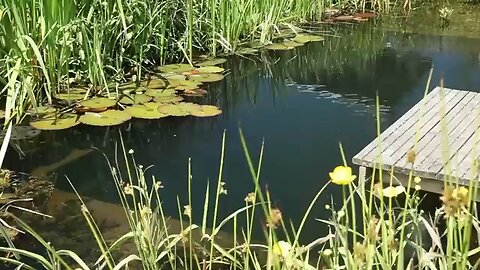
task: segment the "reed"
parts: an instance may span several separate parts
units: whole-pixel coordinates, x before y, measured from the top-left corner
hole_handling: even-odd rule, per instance
[[[359,10],[368,7],[381,11],[387,11],[390,4],[388,0],[367,1],[363,0],[352,0],[337,2],[322,0],[267,0],[263,1],[243,0],[231,0],[227,1],[209,0],[196,1],[188,0],[157,1],[153,0],[118,0],[112,1],[90,0],[0,0],[0,85],[4,96],[13,84],[16,100],[14,108],[16,116],[15,122],[20,122],[26,110],[40,104],[52,102],[52,97],[59,91],[63,91],[76,84],[90,84],[93,92],[110,92],[108,81],[140,80],[152,66],[170,62],[191,62],[197,53],[205,52],[214,56],[218,54],[235,52],[241,45],[253,40],[258,40],[262,43],[269,43],[275,36],[281,27],[290,27],[302,22],[320,20],[325,8],[330,7],[342,8],[352,6]],[[9,76],[15,70],[17,76]],[[7,79],[16,79],[9,83]]]

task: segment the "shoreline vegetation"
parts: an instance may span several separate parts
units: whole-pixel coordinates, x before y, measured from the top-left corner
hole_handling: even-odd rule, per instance
[[[23,123],[26,116],[30,117],[46,111],[43,105],[64,107],[72,103],[72,98],[58,100],[61,94],[84,94],[83,99],[99,95],[114,99],[120,84],[129,82],[137,85],[158,75],[157,67],[169,63],[185,63],[191,66],[202,61],[201,56],[209,58],[224,54],[244,54],[255,53],[259,48],[270,45],[274,39],[294,37],[303,31],[298,26],[304,22],[341,21],[367,21],[376,11],[380,14],[400,7],[403,2],[379,0],[372,1],[354,0],[336,2],[321,0],[274,0],[260,1],[238,0],[233,1],[207,0],[198,1],[186,0],[161,1],[147,0],[118,0],[114,1],[82,0],[73,1],[61,0],[1,0],[0,5],[0,52],[2,56],[0,68],[0,84],[5,102],[5,122]],[[294,40],[286,48],[292,48],[309,40]]]
[[[476,204],[478,181],[472,181],[468,187],[459,186],[452,178],[439,198],[443,205],[431,216],[426,216],[420,207],[422,179],[410,173],[407,187],[399,185],[392,176],[386,181],[374,173],[371,179],[359,178],[349,166],[341,145],[342,163],[327,176],[319,176],[319,190],[304,213],[303,219],[295,225],[283,219],[282,210],[272,205],[271,195],[261,182],[264,145],[259,149],[258,164],[254,164],[243,134],[239,129],[241,143],[252,179],[252,192],[245,196],[245,205],[224,218],[219,218],[220,200],[229,193],[222,178],[226,136],[223,136],[218,179],[205,185],[203,205],[192,205],[192,182],[191,160],[188,160],[188,196],[186,200],[177,199],[178,216],[171,219],[165,215],[162,200],[163,185],[159,179],[147,177],[148,168],[136,162],[134,150],[125,148],[121,134],[119,151],[115,164],[108,163],[121,205],[116,209],[123,213],[122,224],[125,229],[116,239],[110,239],[88,199],[81,197],[72,185],[77,203],[74,207],[86,225],[94,243],[89,247],[94,259],[54,245],[41,235],[23,217],[32,215],[45,220],[52,218],[35,208],[29,208],[34,200],[27,198],[9,199],[2,190],[0,198],[8,200],[0,205],[0,232],[4,240],[0,246],[0,261],[16,269],[109,269],[383,269],[477,269],[480,265],[478,241],[475,237],[480,229]],[[5,127],[7,131],[0,150],[0,166],[4,158],[14,124],[23,122],[31,116],[26,113],[33,107],[36,116],[40,108],[55,119],[47,125],[57,125],[58,119],[76,125],[76,116],[59,117],[82,102],[89,102],[79,107],[95,115],[119,109],[121,98],[128,97],[122,106],[151,103],[153,98],[168,100],[168,109],[155,103],[148,113],[151,117],[190,115],[213,116],[222,112],[218,107],[205,105],[178,105],[186,90],[199,94],[199,83],[214,82],[223,75],[222,60],[210,58],[225,53],[249,54],[261,47],[272,46],[280,50],[302,43],[321,41],[323,37],[315,33],[300,33],[299,23],[324,20],[327,12],[341,12],[332,16],[350,21],[354,18],[367,19],[370,15],[349,16],[353,14],[387,13],[392,9],[411,9],[411,1],[353,0],[334,2],[326,0],[230,0],[181,1],[129,0],[102,1],[94,0],[0,0],[0,82],[5,102]],[[330,232],[308,243],[301,243],[300,236],[318,199],[329,185],[338,185],[342,190],[343,198],[323,207],[332,213],[328,219],[316,219],[323,226],[328,226]],[[178,83],[173,91],[169,86],[173,80],[154,78],[156,84],[164,84],[148,96],[145,82],[151,82],[156,66],[169,67]],[[14,241],[19,234],[34,239],[36,251],[24,249]],[[44,104],[54,104],[59,94],[76,95],[81,98],[68,99],[52,112]],[[38,180],[36,188],[51,194],[54,186]],[[255,226],[262,226],[265,238],[257,242],[253,234]],[[117,121],[129,117],[117,114],[103,117]],[[377,97],[377,125],[380,133],[380,105]],[[11,172],[3,170],[3,182],[8,184]],[[280,44],[271,44],[272,40],[289,37]],[[233,233],[225,237],[224,229],[233,227]],[[115,92],[114,102],[99,99],[102,94],[109,100]],[[129,89],[126,94],[118,89],[122,85]],[[430,78],[425,89],[425,95],[430,87]],[[202,66],[203,61],[214,61]],[[163,65],[182,62],[187,64]]]

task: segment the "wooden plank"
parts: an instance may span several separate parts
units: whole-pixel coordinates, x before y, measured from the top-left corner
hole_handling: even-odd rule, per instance
[[[378,137],[368,145],[358,154],[353,158],[353,163],[359,165],[370,167],[372,167],[379,153],[379,148],[392,142],[397,138],[392,136],[399,134],[399,130],[405,131],[409,129],[414,125],[415,121],[412,121],[412,119],[417,119],[416,115],[422,112],[425,114],[429,109],[435,105],[436,98],[438,98],[441,88],[437,87],[430,92],[427,96],[423,98],[411,109],[388,128]],[[381,146],[377,145],[381,143]]]
[[[472,166],[474,166],[474,161],[478,161],[480,157],[480,129],[480,109],[478,106],[476,112],[471,112],[471,115],[477,116],[474,120],[471,125],[477,128],[472,132],[472,140],[473,142],[471,146],[471,151],[461,163],[459,166],[461,168],[466,168],[465,172],[461,175],[460,180],[463,180],[465,182],[469,182],[472,178],[474,172],[478,174],[478,170],[476,171],[472,171]],[[478,180],[478,175],[473,176]],[[479,98],[480,100],[480,93]]]
[[[379,143],[380,139],[388,138],[396,129],[405,125],[410,125],[413,123],[409,120],[412,118],[418,113],[423,106],[427,106],[428,101],[432,99],[432,97],[437,95],[440,91],[440,87],[436,87],[416,104],[393,124],[384,131],[383,131],[381,135],[374,140],[356,155],[352,159],[353,163],[361,166],[364,159],[365,161],[365,157],[373,152],[378,152],[377,148]]]
[[[430,170],[434,162],[442,157],[441,144],[442,137],[449,136],[448,130],[454,130],[460,125],[463,117],[461,113],[475,96],[475,93],[463,91],[459,91],[448,103],[443,104],[444,108],[440,108],[438,114],[434,116],[434,117],[437,122],[418,142],[415,148],[416,155],[415,162],[413,165],[414,175],[427,178],[435,178],[439,170]],[[411,169],[411,164],[407,164],[406,155],[404,154],[400,159],[396,161],[395,166],[398,172],[408,174]],[[447,130],[442,130],[443,128],[447,128]]]
[[[435,179],[444,179],[444,175],[441,174],[446,164],[449,164],[452,158],[470,137],[474,130],[473,121],[475,120],[475,116],[471,112],[475,110],[480,104],[480,94],[471,92],[467,95],[472,97],[468,103],[464,105],[462,109],[448,125],[450,129],[448,136],[448,145],[444,145],[439,139],[436,144],[432,146],[436,149],[429,155],[431,159],[430,166],[427,170],[436,173]]]
[[[436,106],[432,106],[431,108],[427,109],[425,114],[414,121],[414,125],[407,130],[399,128],[395,132],[391,137],[397,139],[386,141],[385,148],[381,155],[382,169],[390,170],[395,163],[403,157],[404,157],[409,150],[413,148],[416,138],[420,139],[427,134],[440,119],[435,119],[435,116],[439,114],[439,108],[438,103],[442,100],[441,93],[431,99]],[[445,94],[445,102],[448,102],[460,92],[456,90],[448,90]]]
[[[457,144],[462,144],[458,147],[457,145],[458,150],[452,154],[452,156],[449,161],[448,165],[446,166],[438,173],[437,178],[447,180],[448,176],[457,177],[462,177],[468,170],[470,163],[467,159],[472,150],[475,145],[478,145],[478,138],[476,139],[474,135],[475,132],[478,128],[478,124],[476,120],[479,115],[478,113],[473,113],[473,119],[470,120],[470,123],[467,128],[463,135],[458,140]],[[477,143],[474,141],[477,140]]]

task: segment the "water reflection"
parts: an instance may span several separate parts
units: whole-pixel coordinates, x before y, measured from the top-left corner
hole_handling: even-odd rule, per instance
[[[170,214],[175,214],[177,195],[182,204],[186,204],[187,176],[187,160],[192,157],[193,173],[194,205],[202,205],[206,182],[217,180],[222,134],[226,129],[227,137],[224,179],[230,194],[222,199],[222,209],[229,212],[243,205],[245,195],[254,189],[240,144],[237,130],[240,125],[244,129],[254,162],[258,162],[258,152],[263,139],[267,142],[263,164],[262,183],[268,187],[276,207],[281,208],[285,216],[297,222],[315,194],[327,180],[328,172],[341,162],[337,143],[342,142],[347,156],[351,157],[372,140],[375,135],[375,97],[379,95],[382,127],[386,127],[417,102],[423,94],[427,75],[431,65],[435,65],[434,83],[443,75],[448,85],[464,89],[473,89],[480,86],[478,62],[471,61],[479,41],[459,38],[441,39],[426,36],[389,33],[366,27],[354,30],[349,29],[336,30],[335,34],[342,37],[329,37],[325,43],[314,43],[288,52],[263,52],[251,58],[236,57],[228,60],[229,74],[224,81],[210,87],[208,96],[194,101],[220,105],[225,114],[210,119],[184,118],[171,118],[154,121],[136,120],[115,128],[98,128],[83,126],[60,132],[44,132],[31,142],[19,142],[19,147],[9,149],[6,167],[23,172],[30,172],[39,167],[58,163],[77,149],[99,148],[72,163],[56,168],[56,183],[59,188],[70,190],[64,176],[68,175],[79,191],[89,196],[108,201],[116,201],[116,196],[103,153],[113,162],[118,141],[118,132],[122,131],[127,148],[134,148],[139,164],[156,166],[148,170],[165,184],[164,198]],[[338,195],[339,190],[332,186],[320,199],[318,208],[314,209],[314,217],[326,217],[322,206],[330,202],[331,195]],[[318,237],[325,228],[313,222],[305,229]]]

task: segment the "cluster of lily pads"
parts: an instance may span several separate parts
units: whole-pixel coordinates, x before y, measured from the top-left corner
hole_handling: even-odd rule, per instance
[[[224,69],[220,65],[226,62],[222,57],[198,63],[194,66],[187,64],[175,64],[165,65],[158,68],[159,73],[148,80],[138,83],[111,83],[107,89],[111,90],[102,96],[91,97],[89,89],[85,87],[72,88],[65,92],[57,94],[55,98],[74,105],[71,110],[59,109],[49,106],[37,107],[32,114],[40,117],[30,122],[31,127],[41,130],[57,130],[70,128],[81,123],[96,126],[110,126],[122,124],[132,118],[151,119],[158,119],[170,116],[187,116],[206,117],[218,115],[222,113],[220,108],[210,105],[201,105],[189,102],[184,102],[184,97],[192,97],[205,96],[208,92],[201,88],[202,84],[222,80]],[[264,48],[271,50],[289,50],[306,44],[310,42],[323,41],[323,37],[316,35],[299,34],[294,37],[284,39],[280,42],[271,44]]]
[[[42,130],[58,130],[70,128],[81,123],[94,126],[110,126],[122,124],[132,118],[151,119],[158,119],[170,116],[184,116],[209,117],[221,114],[222,110],[216,106],[208,105],[201,105],[189,102],[183,102],[185,97],[205,96],[208,92],[200,87],[205,83],[220,81],[224,78],[223,72],[224,68],[217,66],[226,63],[226,59],[213,59],[196,64],[195,67],[188,64],[173,64],[158,67],[159,73],[147,81],[136,83],[111,84],[108,89],[114,89],[102,96],[89,97],[89,92],[87,88],[75,88],[63,93],[56,94],[55,98],[62,101],[72,103],[71,110],[62,110],[49,106],[37,107],[33,114],[41,116],[29,123],[32,127]]]
[[[299,34],[292,38],[286,39],[282,41],[277,43],[273,43],[267,46],[266,45],[266,49],[273,50],[289,50],[305,45],[306,43],[313,42],[323,41],[324,39],[323,37],[316,35],[309,35]]]

